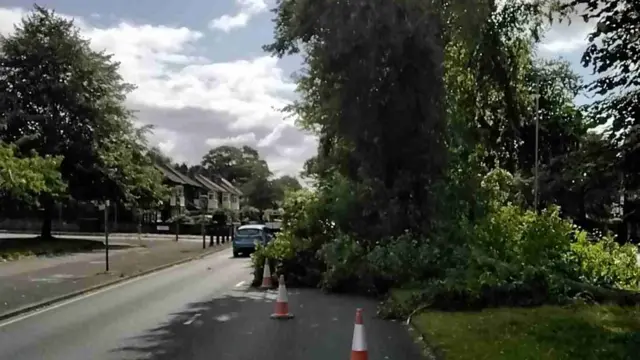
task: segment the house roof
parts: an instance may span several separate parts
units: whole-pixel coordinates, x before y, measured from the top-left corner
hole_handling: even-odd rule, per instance
[[[231,193],[235,195],[242,196],[244,195],[242,191],[235,187],[232,183],[220,176],[216,177],[220,184],[221,185],[225,188]]]
[[[188,185],[200,188],[206,187],[195,180],[188,176],[183,174],[169,165],[160,163],[155,163],[156,168],[160,170],[165,178],[172,182],[182,185]]]
[[[211,180],[200,174],[196,174],[194,178],[198,181],[205,187],[210,190],[214,191],[223,192],[227,192],[229,191],[215,183]]]
[[[181,177],[177,175],[172,171],[171,172],[170,167],[164,164],[159,163],[155,163],[155,167],[161,172],[166,179],[170,181],[178,184],[185,185],[186,183]]]

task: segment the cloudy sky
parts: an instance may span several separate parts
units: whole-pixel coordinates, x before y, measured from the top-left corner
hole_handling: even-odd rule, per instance
[[[296,129],[292,120],[285,117],[279,110],[295,97],[291,76],[300,66],[299,58],[276,59],[263,52],[261,46],[271,41],[273,34],[272,15],[269,11],[275,0],[131,0],[127,1],[43,0],[37,3],[74,19],[94,48],[110,52],[121,65],[121,73],[127,81],[136,84],[137,88],[128,99],[131,108],[137,110],[138,121],[156,125],[152,141],[176,161],[197,163],[208,149],[222,144],[237,145],[247,144],[258,149],[274,173],[297,175],[304,161],[315,154],[316,139]],[[541,56],[566,58],[585,77],[589,73],[578,64],[589,27],[579,20],[572,25],[558,25],[551,28],[539,50]],[[0,0],[0,33],[8,34],[29,8],[31,1],[19,0]],[[581,96],[578,101],[583,103],[589,100]]]

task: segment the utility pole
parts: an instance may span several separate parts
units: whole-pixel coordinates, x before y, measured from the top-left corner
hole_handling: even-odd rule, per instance
[[[534,97],[535,101],[535,158],[534,181],[534,208],[536,212],[538,212],[539,194],[539,101],[540,95],[535,93]]]

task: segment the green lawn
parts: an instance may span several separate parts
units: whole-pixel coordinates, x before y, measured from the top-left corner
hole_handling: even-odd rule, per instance
[[[422,334],[430,346],[434,346],[448,360],[582,360],[600,359],[605,360],[640,359],[640,308],[625,308],[610,306],[575,305],[570,307],[509,308],[489,309],[479,312],[446,312],[426,311],[415,316],[412,320],[413,324]]]

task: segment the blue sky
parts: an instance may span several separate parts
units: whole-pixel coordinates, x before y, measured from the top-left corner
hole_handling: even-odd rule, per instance
[[[257,148],[276,174],[298,174],[305,159],[315,154],[316,140],[296,129],[292,119],[287,119],[277,110],[292,100],[294,87],[289,76],[300,67],[300,58],[275,59],[262,51],[261,46],[271,41],[273,36],[272,14],[268,11],[274,4],[274,0],[154,0],[131,0],[127,1],[45,0],[37,4],[55,9],[58,13],[75,18],[78,26],[96,49],[114,53],[124,79],[139,86],[128,98],[131,107],[137,111],[138,122],[155,124],[155,131],[151,140],[176,161],[197,162],[209,148],[222,144],[241,145],[246,144]],[[585,37],[591,25],[577,21],[569,27],[565,24],[552,26],[538,53],[546,57],[562,57],[570,61],[577,72],[588,78],[589,71],[578,64],[585,43]],[[7,33],[29,8],[25,0],[0,0],[0,33]],[[582,103],[590,101],[582,96],[578,101]]]

